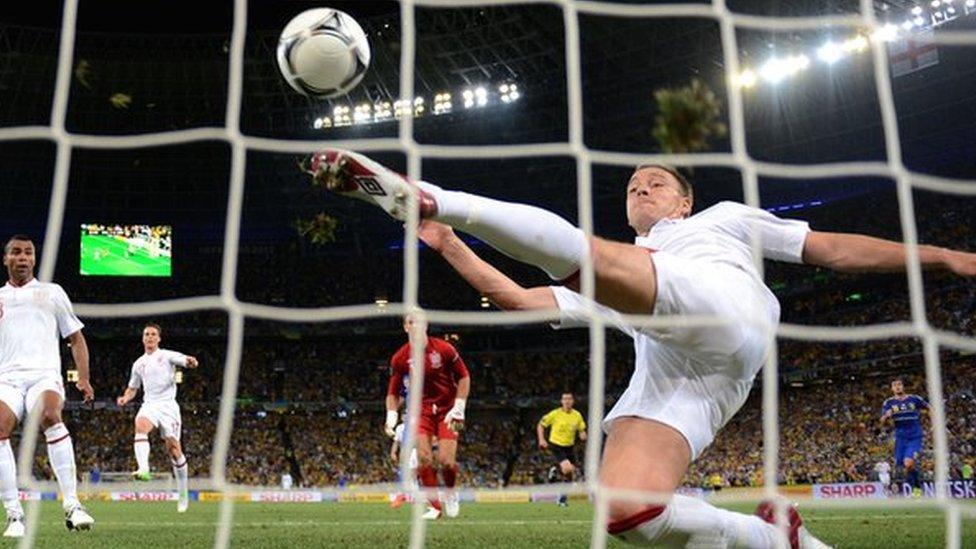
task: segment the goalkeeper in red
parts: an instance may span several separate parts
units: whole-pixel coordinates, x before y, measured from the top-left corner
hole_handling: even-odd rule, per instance
[[[558,310],[562,325],[586,325],[591,309],[632,337],[635,347],[635,368],[629,384],[603,422],[606,438],[600,472],[602,487],[657,494],[657,502],[616,498],[609,500],[607,531],[632,544],[666,546],[770,548],[789,544],[793,549],[824,546],[808,532],[795,508],[788,508],[788,542],[773,524],[773,505],[764,501],[753,516],[720,509],[702,500],[676,493],[689,467],[745,402],[755,377],[773,351],[765,326],[777,326],[781,307],[754,264],[751,251],[752,234],[760,237],[762,255],[769,259],[820,266],[843,272],[893,272],[906,270],[906,245],[863,235],[812,231],[806,222],[778,218],[767,211],[732,202],[721,202],[693,215],[693,188],[688,180],[666,165],[639,165],[620,191],[626,195],[626,220],[637,236],[632,244],[588,236],[566,220],[544,209],[444,189],[423,181],[414,182],[355,152],[328,150],[313,155],[311,165],[314,179],[334,192],[377,205],[397,220],[405,220],[410,197],[416,198],[423,221],[418,234],[474,288],[505,310]],[[544,270],[555,283],[549,286],[523,287],[483,260],[453,232],[452,228],[471,234],[506,255]],[[963,276],[976,277],[976,254],[919,245],[918,258],[924,269],[944,269]],[[690,315],[731,319],[719,325],[671,325],[637,328],[620,314],[652,315],[665,318]],[[596,304],[579,295],[581,260],[587,252],[592,257]]]
[[[438,338],[426,336],[426,326],[423,326],[425,337],[423,391],[420,420],[416,425],[419,463],[417,474],[424,489],[436,492],[438,485],[438,466],[446,489],[443,506],[437,497],[431,496],[428,500],[429,506],[424,519],[438,519],[443,513],[452,518],[459,514],[458,494],[455,488],[459,469],[456,460],[458,433],[463,426],[466,400],[470,390],[470,377],[467,367],[456,349],[448,342]],[[408,341],[391,358],[391,372],[386,400],[387,416],[384,430],[388,436],[394,437],[403,386],[410,373],[411,346]],[[407,316],[404,321],[404,329],[408,334],[416,320]],[[433,456],[432,437],[438,440],[438,450],[436,464]]]

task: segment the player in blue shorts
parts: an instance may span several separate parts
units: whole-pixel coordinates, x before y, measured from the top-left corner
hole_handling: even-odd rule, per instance
[[[891,382],[891,388],[894,396],[885,400],[882,409],[881,422],[893,419],[895,427],[895,466],[904,468],[906,482],[912,486],[913,497],[919,497],[921,493],[921,484],[919,471],[916,462],[923,446],[924,434],[920,418],[922,410],[929,406],[926,400],[917,395],[905,393],[903,379],[897,378]]]

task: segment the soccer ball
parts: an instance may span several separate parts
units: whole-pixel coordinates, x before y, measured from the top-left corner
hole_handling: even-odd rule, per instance
[[[357,85],[365,74],[370,64],[371,52],[365,33],[355,19],[341,11],[329,8],[317,8],[302,12],[291,20],[282,31],[277,48],[277,59],[280,71],[290,86],[300,93],[310,97],[324,99],[347,93]]]

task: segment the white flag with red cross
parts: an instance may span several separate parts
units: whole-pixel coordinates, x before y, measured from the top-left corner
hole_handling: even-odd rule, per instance
[[[905,39],[889,43],[888,48],[890,68],[892,77],[897,77],[917,71],[939,63],[938,49],[933,40],[933,32],[930,28],[911,35]]]

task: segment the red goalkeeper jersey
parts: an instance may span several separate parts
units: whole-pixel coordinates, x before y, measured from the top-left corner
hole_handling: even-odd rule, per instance
[[[448,342],[438,338],[429,337],[425,352],[425,360],[423,396],[424,409],[434,404],[439,409],[446,410],[453,406],[459,380],[469,376],[468,369],[455,348]],[[411,354],[410,344],[406,343],[393,355],[390,362],[392,370],[388,388],[388,395],[400,395],[410,370]]]

